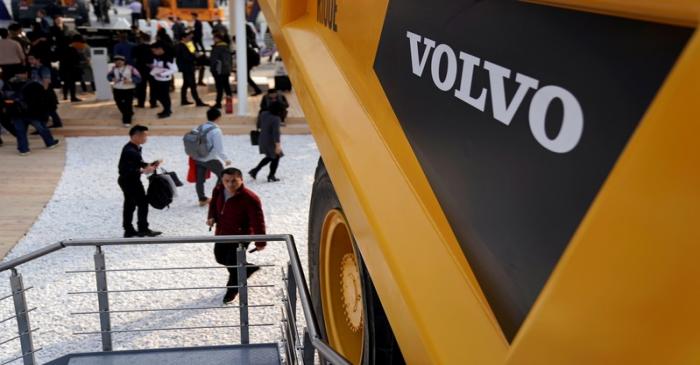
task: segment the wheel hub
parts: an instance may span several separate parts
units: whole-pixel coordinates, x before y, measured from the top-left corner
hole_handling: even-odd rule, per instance
[[[361,284],[356,262],[353,254],[345,254],[341,262],[340,277],[341,283],[340,287],[341,291],[341,296],[343,300],[342,304],[344,311],[346,322],[352,332],[356,333],[363,329],[362,296]]]

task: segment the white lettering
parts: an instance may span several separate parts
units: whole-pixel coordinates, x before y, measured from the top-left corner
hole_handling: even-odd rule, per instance
[[[529,113],[529,122],[531,131],[536,140],[544,147],[551,151],[558,153],[567,153],[576,147],[582,135],[583,129],[583,110],[573,94],[562,88],[557,86],[545,86],[537,91],[531,102]],[[563,105],[563,118],[560,131],[556,138],[551,139],[547,136],[545,126],[547,110],[554,99],[559,99]]]
[[[436,47],[432,57],[431,68],[433,81],[438,88],[443,91],[447,91],[453,87],[455,83],[457,74],[457,70],[456,57],[454,51],[448,46],[444,44],[441,44]],[[440,75],[440,66],[443,55],[447,56],[447,71],[444,80],[441,80]]]
[[[489,76],[491,92],[491,99],[494,118],[506,125],[509,125],[513,117],[520,106],[529,89],[537,89],[539,82],[534,79],[519,73],[516,74],[516,82],[520,84],[509,106],[507,104],[505,90],[504,79],[510,79],[511,74],[511,70],[487,61],[485,61],[483,68],[489,71]]]
[[[425,38],[417,34],[407,31],[407,38],[409,38],[410,44],[411,54],[412,70],[415,75],[421,77],[431,51],[435,46],[436,43],[431,39]],[[426,46],[426,48],[422,56],[423,57],[419,57],[418,45],[422,38],[423,42]]]
[[[462,73],[460,87],[455,92],[456,97],[479,110],[483,112],[485,108],[485,104],[487,91],[485,88],[482,88],[480,95],[476,98],[471,97],[471,92],[474,68],[480,64],[480,59],[464,52],[460,52],[460,58],[462,61]]]
[[[515,82],[519,86],[509,103],[506,94],[506,80],[511,80],[512,70],[483,59],[483,70],[488,71],[489,87],[476,90],[478,97],[472,97],[474,73],[478,72],[482,59],[465,52],[459,52],[459,60],[461,60],[461,76],[459,86],[454,92],[455,97],[482,112],[485,111],[487,95],[490,89],[493,118],[504,125],[509,126],[523,103],[530,89],[536,90],[530,102],[528,118],[531,131],[536,141],[545,148],[556,153],[567,153],[574,149],[582,137],[584,120],[582,107],[572,93],[558,86],[548,85],[541,88],[537,79],[515,72]],[[440,91],[448,91],[455,86],[460,68],[455,51],[448,44],[440,44],[436,46],[436,42],[426,37],[407,31],[406,35],[409,40],[410,46],[412,72],[418,77],[422,77],[429,58],[433,83]],[[546,131],[546,120],[547,112],[554,99],[560,100],[563,106],[563,116],[560,130],[555,138],[548,138]],[[425,46],[422,55],[419,49],[421,42]],[[442,64],[446,64],[446,70],[441,70]]]

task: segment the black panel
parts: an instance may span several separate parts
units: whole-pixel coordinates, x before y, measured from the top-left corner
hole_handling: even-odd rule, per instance
[[[690,29],[512,1],[422,0],[390,0],[375,64],[375,68],[387,96],[508,339],[512,340],[585,214],[670,69],[692,33]],[[560,87],[572,95],[581,107],[583,128],[579,138],[570,150],[553,151],[538,141],[531,130],[529,112],[533,97],[550,85]],[[432,52],[420,77],[413,73],[408,31],[449,46],[456,56],[459,67],[454,87],[444,92],[438,88],[431,75]],[[516,72],[538,80],[538,88],[529,89],[509,126],[494,119],[489,73],[484,67],[484,60],[511,69],[511,78],[505,80],[506,101],[510,103],[518,88]],[[459,51],[482,59],[474,71],[471,95],[475,97],[482,88],[488,89],[484,112],[455,97],[462,76]],[[555,139],[560,132],[565,111],[561,99],[554,99],[546,110],[546,139]],[[445,77],[448,67],[447,57],[442,57],[439,75]],[[422,55],[427,46],[420,42],[418,55]]]

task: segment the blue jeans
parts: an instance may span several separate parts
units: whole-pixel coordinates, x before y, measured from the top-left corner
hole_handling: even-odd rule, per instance
[[[20,153],[29,152],[29,145],[27,133],[28,126],[31,124],[38,132],[47,147],[54,145],[57,141],[53,137],[51,133],[44,123],[37,119],[29,118],[15,118],[13,121],[17,134],[16,136],[18,144],[18,149]]]

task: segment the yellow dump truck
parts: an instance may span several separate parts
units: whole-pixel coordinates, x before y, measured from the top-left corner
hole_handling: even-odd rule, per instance
[[[478,0],[259,0],[321,152],[312,194],[309,231],[309,266],[312,296],[325,340],[355,364],[700,364],[700,39],[694,32],[700,18],[699,0],[555,0],[533,1]]]

